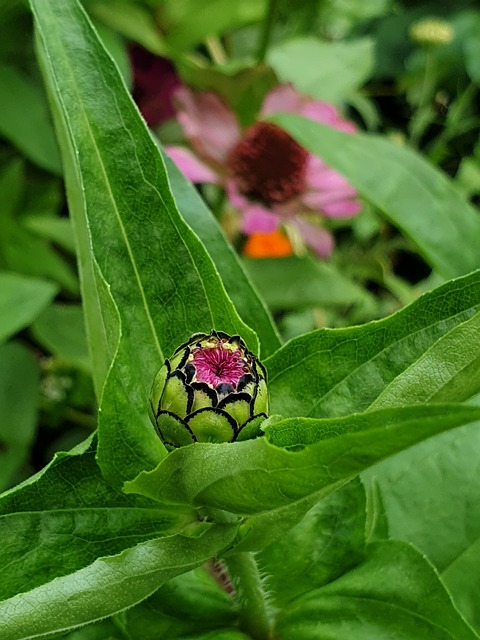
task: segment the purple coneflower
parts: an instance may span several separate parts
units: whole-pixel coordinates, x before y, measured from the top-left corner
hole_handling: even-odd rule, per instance
[[[329,257],[333,247],[333,237],[319,224],[321,216],[333,218],[354,216],[362,209],[356,190],[339,174],[298,144],[290,135],[275,125],[260,119],[281,112],[296,113],[345,132],[354,133],[356,129],[353,123],[343,119],[332,105],[301,95],[289,84],[276,86],[265,98],[257,121],[242,132],[235,114],[217,95],[207,92],[196,93],[183,85],[175,91],[175,100],[178,120],[193,151],[183,147],[167,147],[167,152],[191,182],[213,183],[225,188],[229,201],[241,214],[241,229],[247,236],[256,232],[269,233],[288,222],[321,258]]]

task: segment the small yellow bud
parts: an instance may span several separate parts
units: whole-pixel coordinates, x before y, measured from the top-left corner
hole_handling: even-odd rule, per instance
[[[412,24],[409,30],[410,37],[415,42],[421,45],[429,45],[438,46],[448,44],[453,40],[454,32],[450,24],[443,20],[434,18],[426,18]]]

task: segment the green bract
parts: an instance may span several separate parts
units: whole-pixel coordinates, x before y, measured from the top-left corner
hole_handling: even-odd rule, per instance
[[[213,331],[209,334],[199,333],[194,335],[176,350],[171,359],[167,360],[155,377],[150,398],[151,417],[165,446],[170,449],[198,442],[227,442],[252,438],[260,435],[260,425],[267,416],[268,400],[265,368],[249,350],[239,336],[230,336],[222,332]]]

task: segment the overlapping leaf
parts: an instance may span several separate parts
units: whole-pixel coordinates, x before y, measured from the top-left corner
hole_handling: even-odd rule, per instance
[[[400,376],[404,374],[410,386],[410,395],[413,387],[427,402],[445,382],[445,371],[437,367],[428,374],[433,385],[424,385],[422,363],[436,352],[437,358],[442,358],[442,347],[432,347],[443,337],[443,344],[455,343],[462,351],[462,359],[473,367],[480,354],[480,341],[469,341],[459,346],[457,333],[449,334],[458,328],[458,332],[472,331],[474,324],[459,328],[480,311],[480,271],[467,276],[451,281],[435,290],[425,294],[410,306],[382,320],[369,323],[362,326],[336,330],[322,329],[292,340],[265,362],[269,376],[269,385],[272,401],[272,411],[287,416],[337,416],[365,410]],[[454,378],[462,373],[452,370],[449,384],[454,385]]]
[[[295,515],[298,520],[318,500],[353,476],[380,460],[440,432],[478,420],[480,416],[480,409],[472,407],[432,405],[432,406],[382,410],[336,419],[287,419],[267,428],[267,437],[245,442],[221,445],[197,444],[174,451],[153,471],[140,474],[138,478],[126,484],[126,490],[144,494],[163,503],[214,507],[235,513],[253,516],[246,524],[242,534],[251,539],[251,548],[260,548],[275,537],[277,527],[282,531],[282,512],[299,507]],[[281,447],[269,443],[270,438]],[[296,522],[289,520],[289,527]]]

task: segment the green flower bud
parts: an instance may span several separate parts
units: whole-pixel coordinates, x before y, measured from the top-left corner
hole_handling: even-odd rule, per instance
[[[210,335],[202,333],[194,334],[185,344],[181,345],[159,371],[156,376],[151,390],[150,401],[151,418],[164,444],[169,450],[197,442],[227,442],[245,440],[261,435],[260,426],[267,416],[268,400],[265,368],[249,350],[239,336],[230,336],[222,332],[211,331]]]

